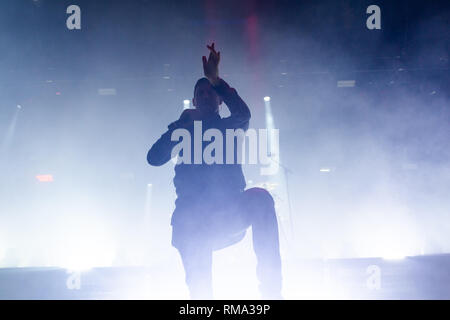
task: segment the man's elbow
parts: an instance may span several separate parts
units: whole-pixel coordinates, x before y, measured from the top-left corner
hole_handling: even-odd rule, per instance
[[[159,155],[155,153],[153,149],[150,149],[148,153],[147,154],[147,163],[148,161],[149,165],[156,166],[161,166],[166,162],[162,161],[161,157],[157,156]]]
[[[249,121],[251,117],[251,113],[250,109],[245,102],[243,102],[243,106],[241,108],[241,114],[244,119],[248,121]]]
[[[251,114],[249,110],[248,111],[242,112],[240,116],[239,117],[240,121],[245,122],[249,122],[251,118]]]
[[[249,121],[250,121],[251,117],[251,113],[249,109],[247,113],[246,111],[246,115],[244,116],[246,116],[246,120]]]

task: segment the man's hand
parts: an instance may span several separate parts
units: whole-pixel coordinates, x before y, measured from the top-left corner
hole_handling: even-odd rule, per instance
[[[218,66],[220,59],[220,52],[216,52],[215,47],[214,49],[214,44],[213,42],[211,46],[207,45],[207,47],[210,51],[210,53],[207,61],[206,56],[202,57],[204,73],[205,77],[210,81],[213,86],[218,84],[219,80],[218,70]]]

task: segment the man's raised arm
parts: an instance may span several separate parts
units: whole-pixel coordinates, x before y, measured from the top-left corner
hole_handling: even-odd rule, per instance
[[[247,105],[238,94],[236,90],[232,88],[222,79],[218,79],[218,81],[212,85],[216,91],[221,97],[229,109],[231,114],[229,117],[222,119],[227,122],[227,127],[234,128],[241,128],[247,130],[249,125],[249,121],[251,117],[250,109]]]
[[[210,81],[213,87],[225,103],[231,112],[231,116],[224,119],[227,123],[227,127],[234,128],[241,128],[245,130],[247,129],[251,115],[250,111],[247,105],[240,97],[235,89],[230,87],[223,79],[219,78],[218,66],[220,61],[220,52],[217,52],[214,47],[214,42],[211,46],[207,45],[207,48],[211,51],[207,60],[205,55],[202,58],[205,77]]]

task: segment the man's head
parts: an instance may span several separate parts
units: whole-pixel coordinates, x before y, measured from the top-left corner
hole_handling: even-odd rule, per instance
[[[194,92],[193,105],[202,113],[206,115],[210,114],[219,113],[219,106],[222,102],[221,98],[216,92],[207,78],[200,78],[197,82],[194,88]]]

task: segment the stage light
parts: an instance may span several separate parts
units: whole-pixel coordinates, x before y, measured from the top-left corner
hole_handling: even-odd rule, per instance
[[[339,80],[341,81],[337,81],[337,87],[354,87],[355,85],[355,80]]]
[[[326,173],[331,172],[331,169],[327,168],[326,168],[322,168],[321,167],[320,172],[328,172]]]
[[[265,96],[264,98],[265,104],[264,102],[265,107],[265,111],[266,129],[270,131],[272,131],[275,129],[273,115],[272,116],[271,103],[270,101],[271,99],[269,96]],[[272,137],[270,134],[268,137],[269,141],[268,142],[268,155],[272,155],[272,152],[277,149],[274,143],[276,142],[272,141]],[[278,158],[274,160],[276,160],[278,163],[279,159]]]
[[[39,182],[52,182],[53,180],[53,176],[51,174],[48,174],[44,175],[37,175],[36,178]]]
[[[190,100],[186,99],[184,100],[183,101],[183,109],[189,109],[190,107]]]
[[[117,93],[115,88],[102,88],[98,89],[98,94],[101,95],[105,96],[106,95],[116,95],[116,93]]]
[[[406,257],[420,254],[421,240],[419,236],[417,228],[414,223],[406,217],[407,211],[402,212],[402,207],[397,207],[395,211],[391,208],[387,208],[380,206],[379,210],[368,215],[362,220],[354,225],[357,229],[355,235],[355,250],[357,257],[364,258],[373,258],[377,257],[387,260],[400,260]],[[387,215],[386,210],[392,211]]]

